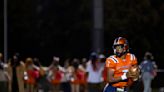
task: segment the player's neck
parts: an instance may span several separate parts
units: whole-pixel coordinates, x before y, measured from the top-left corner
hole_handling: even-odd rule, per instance
[[[126,58],[126,54],[123,55],[119,58],[124,59]]]

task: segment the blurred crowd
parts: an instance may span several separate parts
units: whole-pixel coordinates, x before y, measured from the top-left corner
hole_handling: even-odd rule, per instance
[[[107,82],[107,70],[105,66],[105,64],[106,58],[104,54],[98,54],[94,52],[92,52],[89,57],[85,58],[77,58],[67,59],[63,61],[61,61],[61,58],[56,56],[52,57],[52,62],[47,66],[42,65],[40,60],[37,58],[28,57],[23,60],[20,60],[20,56],[19,53],[15,53],[7,62],[3,62],[3,55],[4,54],[0,53],[0,88],[1,92],[103,92],[104,87]],[[140,79],[142,80],[143,79],[144,88],[144,92],[150,92],[151,88],[151,83],[152,79],[157,75],[156,69],[157,71],[157,67],[155,63],[156,62],[148,63],[151,59],[153,59],[154,58],[151,53],[146,52],[142,63],[139,65],[141,69],[141,76],[144,76]],[[65,63],[61,65],[61,62]],[[151,76],[152,74],[151,78],[147,78]],[[135,89],[134,92],[136,91]]]
[[[8,61],[4,63],[3,60],[3,55],[4,54],[0,53],[0,74],[1,72],[0,79],[0,86],[1,92],[102,92],[104,87],[106,78],[104,65],[105,65],[105,55],[101,54],[98,54],[94,52],[88,57],[90,58],[83,58],[79,59],[77,58],[67,59],[65,60],[63,65],[60,64],[61,60],[60,58],[56,56],[52,57],[52,62],[47,66],[42,65],[39,59],[39,58],[26,57],[25,60],[20,60],[20,56],[19,53],[15,53]]]

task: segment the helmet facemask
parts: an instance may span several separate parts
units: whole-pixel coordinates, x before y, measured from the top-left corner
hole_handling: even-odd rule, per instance
[[[122,45],[115,45],[113,46],[114,54],[119,57],[120,57],[124,54],[125,54],[126,51],[124,46]]]
[[[119,57],[120,57],[129,51],[129,48],[127,40],[125,38],[119,37],[120,38],[116,38],[113,45],[114,54]]]

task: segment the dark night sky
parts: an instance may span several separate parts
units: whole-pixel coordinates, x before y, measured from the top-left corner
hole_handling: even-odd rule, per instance
[[[0,3],[0,21],[1,19],[0,24],[0,45],[1,43],[0,48],[1,53],[3,50],[3,23],[4,25],[3,20],[3,1],[1,0]]]
[[[20,52],[23,58],[29,56],[35,56],[39,57],[42,61],[51,61],[52,56],[55,55],[65,58],[68,57],[88,57],[91,50],[91,32],[93,24],[92,8],[92,4],[90,0],[64,0],[66,1],[59,0],[29,0],[8,0],[8,43],[9,57],[15,52]],[[160,62],[164,60],[164,51],[163,47],[164,43],[164,38],[162,33],[164,28],[163,26],[164,24],[163,19],[164,21],[164,4],[162,0],[147,0],[150,2],[145,2],[146,0],[139,0],[138,2],[129,0],[117,0],[117,2],[114,0],[104,0],[104,53],[108,55],[112,54],[112,44],[114,39],[119,36],[123,36],[128,39],[133,53],[135,53],[139,60],[141,62],[144,52],[148,50],[152,51],[158,64],[161,68],[164,64]],[[3,21],[1,21],[0,32],[1,36],[1,52],[3,52]],[[1,20],[3,20],[3,13],[1,13]],[[0,12],[3,12],[2,7]]]

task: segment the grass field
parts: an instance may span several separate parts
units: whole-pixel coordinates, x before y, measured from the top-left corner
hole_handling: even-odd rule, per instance
[[[156,88],[155,90],[155,88],[151,90],[153,91],[151,92],[160,92],[159,89]],[[129,92],[133,92],[131,89]],[[142,92],[144,91],[139,91]],[[163,90],[162,92],[164,92]]]

